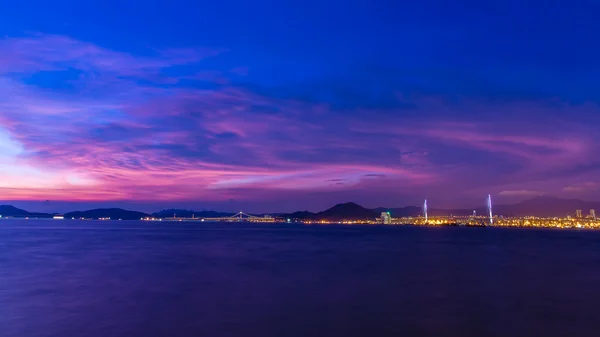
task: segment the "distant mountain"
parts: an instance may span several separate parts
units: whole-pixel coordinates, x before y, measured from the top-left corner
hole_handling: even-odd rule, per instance
[[[174,209],[169,209],[167,210],[163,210],[159,212],[153,213],[152,212],[152,216],[160,218],[169,218],[173,217],[190,218],[194,217],[199,218],[209,218],[224,217],[233,215],[235,213],[228,213],[212,211],[197,211]]]
[[[148,214],[140,212],[135,211],[131,211],[117,208],[111,208],[107,209],[97,209],[85,211],[79,211],[67,213],[63,216],[67,219],[74,218],[98,219],[101,218],[109,218],[112,220],[140,220],[140,219],[148,216]]]
[[[316,214],[308,211],[299,211],[297,212],[296,212],[288,214],[281,214],[280,216],[285,218],[292,219],[310,219],[314,218],[315,215]]]
[[[352,202],[347,202],[349,203],[338,204],[329,209],[322,212],[317,213],[312,216],[313,219],[317,220],[321,219],[326,220],[356,220],[375,219],[381,215],[373,210],[365,208],[357,204]]]
[[[277,214],[277,216],[290,219],[309,220],[327,220],[331,221],[350,220],[360,220],[373,219],[381,215],[372,210],[368,209],[349,201],[348,203],[338,204],[322,212],[314,213],[307,211],[302,211],[286,214]]]
[[[157,212],[151,214],[152,216],[161,218],[172,217],[176,216],[179,217],[192,217],[192,216],[195,212],[190,210],[174,209],[166,209],[168,210],[164,210]]]
[[[545,196],[540,196],[514,204],[504,204],[494,205],[493,210],[494,215],[511,216],[518,216],[563,217],[569,215],[574,216],[576,210],[582,210],[584,215],[589,214],[589,209],[594,209],[600,214],[600,202],[588,202],[577,199],[567,199]],[[278,213],[270,215],[277,217],[295,219],[340,221],[338,220],[364,220],[378,218],[382,212],[390,212],[393,217],[413,217],[422,215],[422,206],[411,206],[396,208],[387,208],[381,207],[373,209],[368,209],[351,202],[336,205],[322,212],[314,213],[307,211],[302,211],[286,214]],[[114,208],[108,209],[97,209],[80,212],[72,212],[64,214],[65,218],[84,218],[93,219],[104,218],[130,220],[138,220],[149,215],[145,213]],[[213,218],[230,216],[235,213],[208,211],[198,211],[169,209],[151,214],[152,216],[161,218],[180,217]],[[428,214],[432,216],[445,216],[449,215],[462,216],[467,216],[476,211],[479,216],[487,213],[486,206],[468,209],[444,209],[430,208]],[[54,214],[40,213],[33,213],[8,205],[0,205],[0,215],[7,217],[51,218]]]
[[[30,213],[24,210],[8,205],[0,205],[0,214],[4,216],[22,216],[24,217],[29,215]]]
[[[3,217],[21,217],[44,218],[49,218],[53,216],[52,214],[42,213],[34,213],[30,212],[8,205],[0,205],[0,215]]]

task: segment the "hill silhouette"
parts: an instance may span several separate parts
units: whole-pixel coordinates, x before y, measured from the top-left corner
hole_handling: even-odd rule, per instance
[[[589,214],[589,209],[596,209],[600,214],[600,202],[589,202],[578,199],[565,199],[547,196],[540,196],[513,204],[504,204],[494,205],[492,212],[496,215],[521,217],[526,216],[555,217],[574,216],[577,209],[582,210],[584,214]],[[286,214],[278,213],[272,214],[273,216],[300,220],[327,220],[331,221],[350,220],[363,220],[374,219],[380,216],[381,212],[390,212],[393,217],[413,217],[422,215],[422,206],[410,206],[394,208],[388,208],[382,207],[371,209],[366,208],[353,202],[349,202],[336,205],[324,211],[316,213],[305,211],[300,211]],[[93,219],[104,218],[130,220],[138,220],[149,215],[142,212],[131,211],[118,208],[108,208],[66,213],[64,218],[82,218]],[[210,218],[231,216],[235,213],[208,211],[199,211],[172,209],[168,209],[159,212],[153,213],[152,216],[161,218],[182,217]],[[488,213],[485,206],[468,209],[446,209],[430,208],[428,215],[433,216],[467,216],[472,214],[474,209],[480,215]],[[51,218],[54,214],[40,213],[34,213],[8,205],[0,205],[0,215],[7,217]]]
[[[9,205],[0,205],[0,215],[4,217],[19,217],[46,218],[50,218],[54,215],[46,213],[39,213],[29,212],[25,210],[17,208],[13,206]]]
[[[363,207],[353,202],[347,202],[349,203],[338,204],[324,211],[317,213],[312,216],[313,219],[317,220],[321,219],[326,220],[359,220],[374,219],[379,216],[375,210],[369,209]]]
[[[169,209],[163,210],[158,212],[152,213],[152,216],[160,218],[169,218],[173,217],[190,218],[194,217],[199,218],[209,218],[224,217],[233,215],[233,213],[220,212],[214,211],[198,211],[175,209]]]
[[[82,218],[90,219],[109,218],[112,220],[139,220],[149,215],[143,212],[131,211],[118,208],[109,208],[107,209],[96,209],[84,211],[79,211],[67,213],[63,216],[68,219],[73,218],[77,219]]]
[[[314,218],[315,214],[315,213],[307,211],[298,211],[293,213],[287,214],[281,214],[280,216],[291,219],[310,219]]]

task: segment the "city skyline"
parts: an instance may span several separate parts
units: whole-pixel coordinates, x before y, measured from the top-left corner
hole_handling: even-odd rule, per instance
[[[544,197],[536,198],[514,205],[500,205],[499,214],[494,214],[490,195],[488,195],[486,209],[487,213],[483,216],[477,216],[475,209],[471,215],[470,210],[452,210],[434,209],[434,215],[430,217],[427,199],[421,207],[383,208],[368,209],[352,202],[339,204],[317,213],[304,211],[289,213],[249,214],[242,211],[236,212],[200,211],[171,209],[150,213],[119,209],[99,209],[61,213],[34,213],[8,206],[0,206],[0,220],[18,218],[26,220],[37,219],[70,220],[77,221],[90,220],[111,221],[109,220],[161,221],[195,223],[235,222],[258,223],[348,224],[410,225],[425,226],[509,227],[580,229],[600,229],[600,223],[596,217],[595,210],[600,204],[574,200]],[[589,209],[589,214],[584,214],[580,208]],[[573,216],[571,206],[578,207]],[[541,214],[539,207],[543,204],[544,209]],[[563,210],[567,214],[559,214]]]
[[[372,212],[403,217],[409,216],[414,217],[422,217],[427,222],[429,211],[433,212],[434,217],[442,215],[455,215],[482,218],[488,219],[488,224],[493,224],[492,218],[499,217],[534,217],[551,218],[558,217],[587,218],[596,219],[595,209],[600,208],[600,201],[586,201],[578,199],[566,199],[548,196],[539,196],[516,203],[491,205],[491,194],[485,198],[485,204],[477,204],[462,208],[445,208],[439,205],[433,208],[429,207],[426,199],[421,206],[413,205],[377,206],[371,207],[350,201],[330,205],[324,208],[312,210],[303,209],[285,210],[281,209],[269,212],[252,211],[244,210],[255,215],[297,214],[321,213],[340,207],[346,212],[349,206],[351,214],[356,207],[362,210],[368,210]],[[0,204],[0,215],[7,215],[7,213],[21,212],[33,214],[61,214],[85,211],[122,211],[138,213],[149,215],[161,213],[171,216],[183,212],[191,216],[196,213],[240,214],[247,212],[230,209],[212,209],[195,206],[185,207],[165,207],[151,208],[127,207],[126,204],[94,207],[86,204],[75,205],[70,208],[57,209],[52,203],[46,203],[45,208],[32,208],[22,207],[18,204]]]
[[[575,6],[548,7],[542,19],[536,6],[512,0],[497,6],[483,3],[464,12],[456,3],[429,0],[415,5],[385,1],[376,9],[366,1],[308,1],[298,4],[262,1],[209,4],[192,4],[175,1],[152,9],[141,2],[133,9],[115,12],[107,5],[78,4],[76,17],[69,2],[36,2],[37,6],[12,3],[0,13],[0,197],[0,203],[38,210],[107,207],[115,206],[145,210],[161,208],[243,209],[253,212],[316,210],[350,200],[369,207],[422,204],[425,198],[437,207],[458,208],[484,204],[489,193],[496,204],[512,203],[542,195],[597,201],[600,190],[600,96],[595,92],[600,66],[600,47],[592,42],[600,24],[592,15],[599,5],[584,11]]]

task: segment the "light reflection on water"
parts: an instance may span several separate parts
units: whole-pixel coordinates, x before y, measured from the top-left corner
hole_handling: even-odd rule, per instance
[[[600,320],[596,320],[600,299],[600,232],[477,228],[437,228],[362,226],[318,226],[259,224],[198,224],[176,223],[7,220],[0,220],[0,337],[209,336],[517,336],[598,336]]]

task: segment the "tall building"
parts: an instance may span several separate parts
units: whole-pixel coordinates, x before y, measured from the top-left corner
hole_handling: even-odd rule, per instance
[[[581,218],[583,217],[582,214],[582,210],[576,210],[576,216],[577,218]]]
[[[381,215],[381,220],[383,223],[384,224],[391,224],[391,214],[388,212],[382,212]]]
[[[590,217],[594,220],[596,220],[596,213],[594,209],[590,209]]]

